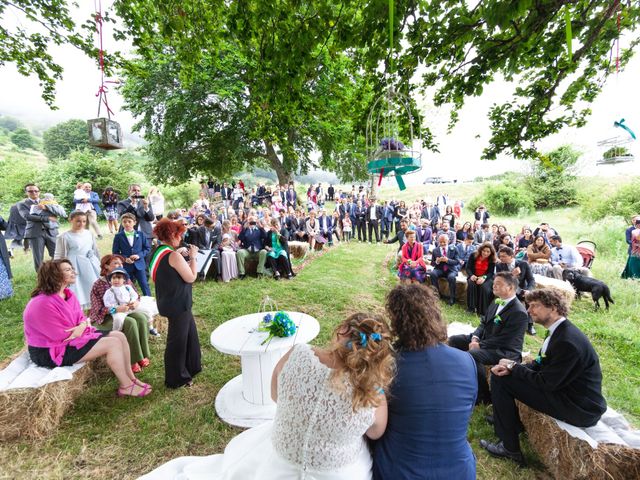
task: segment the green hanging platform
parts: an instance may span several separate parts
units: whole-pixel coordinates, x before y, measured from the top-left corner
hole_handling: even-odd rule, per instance
[[[380,176],[380,180],[384,177],[395,175],[398,186],[400,190],[405,190],[406,186],[402,177],[404,175],[418,171],[421,167],[421,156],[419,152],[408,150],[388,150],[386,151],[376,152],[371,160],[367,162],[367,170],[369,174]]]

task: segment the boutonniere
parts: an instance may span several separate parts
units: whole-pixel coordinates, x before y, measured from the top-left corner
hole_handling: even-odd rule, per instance
[[[544,353],[540,353],[535,359],[534,361],[539,365],[541,365],[543,360],[546,358],[546,354]]]
[[[503,322],[503,320],[500,315],[496,315],[494,319],[494,324],[499,325],[501,325]]]

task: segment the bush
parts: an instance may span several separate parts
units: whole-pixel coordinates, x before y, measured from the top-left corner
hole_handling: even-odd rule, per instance
[[[579,235],[578,240],[590,240],[596,243],[596,256],[603,256],[620,259],[626,258],[627,252],[627,245],[625,240],[624,231],[629,224],[628,219],[617,216],[612,216],[601,219],[590,225],[589,231]]]
[[[612,195],[608,195],[600,196],[592,194],[581,199],[582,208],[581,215],[588,220],[598,220],[613,216],[619,216],[625,219],[627,224],[632,216],[640,213],[640,201],[639,188],[636,182],[632,182],[620,188]]]
[[[42,193],[49,192],[55,195],[59,203],[70,209],[73,208],[73,194],[77,181],[90,182],[94,191],[101,195],[107,186],[112,186],[122,198],[126,196],[129,184],[135,181],[133,173],[127,163],[120,163],[117,159],[107,158],[88,150],[71,152],[69,159],[50,164],[41,176],[39,184]]]
[[[2,203],[3,210],[8,210],[8,206],[16,202],[25,198],[24,185],[34,181],[38,176],[38,168],[31,163],[23,159],[9,157],[0,159],[0,172],[3,172],[0,176],[0,203]]]
[[[19,128],[12,133],[10,137],[12,142],[20,149],[26,149],[34,147],[34,140],[31,134],[28,130],[23,128]]]
[[[48,159],[53,161],[66,158],[74,151],[88,149],[98,153],[103,154],[102,150],[89,146],[88,130],[86,121],[77,119],[73,119],[58,124],[45,131],[43,135],[43,150]]]
[[[198,197],[200,189],[199,185],[194,181],[174,186],[165,186],[160,188],[161,193],[165,196],[165,215],[168,210],[174,210],[178,208],[184,208],[189,209]]]
[[[572,172],[581,153],[566,145],[538,157],[532,161],[532,174],[527,177],[526,186],[531,192],[534,204],[537,209],[560,208],[576,204],[577,198],[576,178]]]
[[[532,210],[534,206],[534,203],[530,192],[525,188],[520,185],[510,182],[505,182],[498,184],[491,184],[486,187],[483,196],[485,205],[490,212],[494,212],[503,215],[514,215]]]

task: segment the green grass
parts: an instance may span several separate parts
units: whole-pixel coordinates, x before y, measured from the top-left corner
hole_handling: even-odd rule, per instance
[[[225,284],[212,282],[198,283],[194,290],[194,307],[202,348],[204,369],[192,389],[168,390],[163,387],[163,364],[164,338],[152,342],[152,366],[144,371],[142,379],[154,385],[154,393],[147,399],[117,399],[114,394],[117,382],[110,376],[102,377],[91,384],[64,418],[58,430],[42,441],[18,441],[0,445],[0,478],[133,478],[177,456],[219,454],[230,439],[240,431],[225,424],[217,418],[213,405],[216,394],[224,384],[241,371],[238,357],[218,353],[209,343],[210,331],[228,319],[257,310],[263,297],[268,294],[280,308],[305,312],[319,319],[321,330],[313,344],[326,345],[335,325],[352,312],[363,310],[381,312],[385,294],[397,281],[385,264],[397,247],[364,245],[352,242],[313,259],[294,280],[277,282],[267,279],[248,279]],[[589,299],[575,301],[570,317],[591,339],[600,356],[604,376],[603,388],[610,405],[623,412],[633,424],[640,426],[640,335],[639,316],[640,282],[620,280],[619,275],[626,259],[623,221],[613,219],[599,225],[586,225],[578,218],[575,208],[535,214],[522,220],[502,219],[514,232],[524,224],[534,224],[544,219],[557,228],[570,244],[579,238],[593,238],[601,245],[593,269],[594,275],[609,283],[615,303],[609,312],[595,312]],[[0,359],[21,349],[23,342],[21,314],[35,279],[30,256],[18,251],[14,263],[16,296],[0,303]],[[517,469],[513,464],[490,458],[478,445],[479,438],[494,438],[492,429],[484,422],[485,406],[474,411],[468,436],[478,460],[478,479],[509,479],[550,478],[523,440],[530,469]],[[475,323],[475,317],[466,313],[462,305],[442,307],[447,320]],[[526,337],[526,349],[536,352],[543,341],[538,337]],[[109,252],[111,237],[107,236],[100,244],[101,253]]]

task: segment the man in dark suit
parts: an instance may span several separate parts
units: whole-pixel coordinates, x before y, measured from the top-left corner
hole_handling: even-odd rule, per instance
[[[328,244],[330,247],[333,243],[333,231],[332,218],[326,215],[326,211],[323,207],[320,211],[319,217],[318,215],[317,220],[318,221],[320,234],[328,240]]]
[[[439,222],[440,217],[440,213],[438,207],[429,202],[426,202],[425,206],[422,210],[421,214],[421,218],[427,218],[433,230]]]
[[[476,245],[473,245],[473,238],[470,236],[466,236],[462,243],[455,244],[458,250],[460,255],[460,259],[461,269],[466,269],[466,264],[470,257],[477,249]]]
[[[47,214],[47,205],[39,206],[39,197],[40,189],[34,184],[26,184],[25,189],[28,198],[18,203],[18,213],[26,222],[24,233],[24,239],[29,241],[32,252],[34,267],[37,272],[43,262],[44,250],[46,248],[51,258],[54,256],[56,239],[58,234],[57,219],[53,213]]]
[[[153,231],[152,222],[156,219],[151,206],[146,198],[142,196],[140,185],[132,184],[129,188],[129,198],[118,202],[117,207],[118,216],[120,217],[125,213],[132,213],[136,219],[136,229],[143,232],[147,242],[148,252],[150,252],[153,235]],[[146,260],[147,266],[149,261],[148,254]]]
[[[357,230],[358,241],[367,241],[366,226],[366,217],[367,209],[361,200],[358,200],[355,209],[355,215],[356,221],[355,226]]]
[[[524,303],[524,298],[527,293],[535,288],[535,278],[527,261],[516,261],[513,249],[503,244],[498,251],[498,257],[499,261],[496,267],[496,272],[511,272],[518,280],[518,286],[516,294],[520,301]],[[531,335],[536,335],[536,331],[533,325],[533,320],[529,317],[528,321],[527,332]]]
[[[330,184],[327,190],[328,200],[330,201],[334,201],[335,191],[335,189],[332,184]]]
[[[445,234],[438,236],[438,246],[433,250],[431,264],[435,268],[429,272],[432,285],[439,291],[438,281],[440,277],[446,278],[449,286],[449,305],[453,305],[456,300],[456,278],[460,268],[459,253],[455,246],[449,244],[449,237]]]
[[[607,407],[601,391],[602,375],[598,356],[588,338],[566,318],[568,311],[567,303],[561,293],[553,289],[540,289],[529,292],[525,298],[529,306],[528,311],[535,322],[548,329],[548,334],[536,359],[529,364],[521,364],[505,358],[492,368],[491,391],[494,413],[492,418],[487,418],[493,425],[500,442],[494,443],[482,439],[479,444],[493,456],[510,459],[521,464],[525,462],[520,448],[518,435],[522,428],[515,399],[540,412],[578,427],[590,427],[596,425]]]
[[[474,217],[476,221],[480,222],[480,224],[488,223],[488,219],[489,219],[491,215],[489,213],[486,209],[484,204],[480,204],[474,213]]]
[[[245,278],[245,260],[249,257],[258,259],[258,264],[257,271],[258,275],[262,275],[266,274],[265,264],[266,260],[267,252],[264,248],[264,244],[266,237],[266,232],[261,228],[257,226],[256,216],[250,215],[244,227],[239,234],[239,238],[242,248],[238,250],[236,255],[238,268],[239,278]]]
[[[130,277],[137,280],[144,296],[151,296],[151,292],[147,281],[145,257],[149,254],[150,247],[143,231],[135,231],[136,216],[128,211],[120,217],[120,221],[123,228],[114,237],[112,248],[112,253],[120,255],[125,258],[124,268]]]
[[[223,201],[224,208],[227,209],[231,201],[232,197],[232,193],[233,189],[228,186],[227,182],[224,182],[221,189],[220,190],[221,198]],[[258,191],[258,195],[260,195],[259,193]]]
[[[293,185],[290,184],[287,191],[286,192],[285,196],[286,204],[287,207],[292,207],[295,209],[297,201],[297,194],[294,189]]]
[[[381,222],[382,236],[387,240],[392,230],[394,217],[395,205],[386,201],[385,200],[383,207],[382,218]]]
[[[421,227],[416,228],[416,241],[422,243],[423,247],[423,251],[426,256],[429,253],[433,238],[433,232],[429,224],[429,220],[425,218],[421,218]]]
[[[388,244],[399,242],[398,252],[400,255],[401,247],[407,242],[405,233],[408,229],[408,222],[405,218],[400,221],[400,229],[396,232],[395,236],[389,239],[383,241],[383,243]]]
[[[449,338],[449,345],[464,351],[469,351],[476,363],[478,379],[478,394],[477,403],[489,404],[491,399],[484,366],[497,364],[503,357],[520,362],[527,320],[527,313],[523,305],[516,297],[517,279],[509,271],[496,274],[493,284],[493,291],[497,298],[488,308],[485,316],[481,318],[481,322],[477,329],[470,335],[456,335]]]
[[[381,205],[376,205],[374,201],[366,208],[366,219],[368,227],[368,232],[369,242],[372,243],[373,241],[373,233],[375,233],[376,243],[380,242],[379,223],[383,215],[383,210]]]

